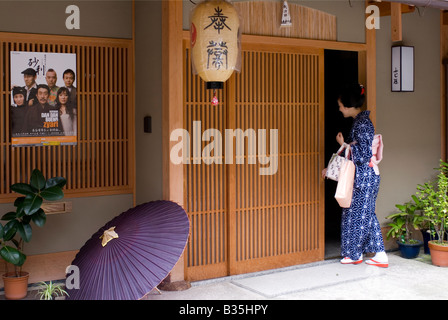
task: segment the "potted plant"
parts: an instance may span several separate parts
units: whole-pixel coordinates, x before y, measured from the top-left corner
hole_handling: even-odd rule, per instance
[[[31,221],[37,226],[42,227],[46,221],[46,215],[41,206],[44,200],[52,201],[62,199],[64,195],[62,189],[66,182],[66,178],[56,177],[46,180],[42,173],[37,169],[32,172],[29,184],[23,183],[16,183],[11,186],[11,190],[20,194],[25,195],[16,199],[14,203],[16,210],[5,214],[1,219],[8,222],[4,225],[0,224],[0,256],[8,263],[14,265],[14,272],[7,272],[3,276],[5,295],[6,299],[20,299],[25,297],[27,293],[28,280],[29,274],[22,271],[22,266],[26,260],[26,256],[23,252],[23,244],[31,241],[32,235]]]
[[[38,283],[42,286],[41,287],[36,294],[40,299],[41,300],[51,300],[55,299],[59,297],[63,297],[64,295],[68,295],[68,293],[63,289],[65,284],[59,283],[54,284],[51,280],[49,283],[47,283],[42,281]]]
[[[448,163],[440,161],[440,167],[436,168],[439,172],[435,181],[429,182],[426,183],[417,187],[418,191],[417,195],[423,206],[423,211],[430,223],[434,231],[437,235],[437,240],[429,241],[429,245],[432,262],[434,265],[441,266],[448,266],[448,243],[444,241],[446,230],[448,223],[448,179],[447,175],[448,171]]]
[[[420,208],[421,202],[414,194],[412,197],[413,201],[410,201],[404,204],[396,204],[395,206],[400,212],[388,216],[387,219],[391,219],[393,221],[388,224],[391,228],[387,234],[387,239],[396,238],[402,257],[410,259],[415,258],[419,255],[420,248],[423,242],[412,237],[412,230],[418,230],[420,226],[426,218],[424,215],[420,214]]]

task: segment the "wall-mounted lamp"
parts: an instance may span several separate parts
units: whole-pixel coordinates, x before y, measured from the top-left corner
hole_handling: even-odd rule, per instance
[[[414,91],[414,46],[393,46],[391,55],[392,59],[391,67],[392,69],[392,83],[391,88],[392,92],[410,92]]]

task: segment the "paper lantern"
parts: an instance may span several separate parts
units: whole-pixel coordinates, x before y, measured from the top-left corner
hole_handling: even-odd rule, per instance
[[[199,75],[206,83],[207,89],[219,89],[223,88],[223,83],[228,80],[234,71],[240,71],[240,61],[241,57],[240,42],[240,21],[238,13],[234,6],[229,1],[223,0],[205,0],[197,5],[191,13],[190,22],[191,20],[190,32],[192,65],[194,73]]]

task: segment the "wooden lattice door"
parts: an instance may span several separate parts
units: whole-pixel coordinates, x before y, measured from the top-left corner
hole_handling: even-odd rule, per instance
[[[324,258],[324,191],[320,171],[324,166],[323,50],[310,48],[282,47],[259,44],[248,49],[243,45],[241,72],[234,75],[219,93],[220,104],[216,107],[210,104],[212,93],[206,90],[203,81],[192,73],[188,45],[185,41],[184,68],[184,127],[191,134],[192,146],[188,164],[184,166],[184,182],[185,208],[191,218],[191,235],[185,254],[187,280],[197,280],[269,269],[320,260]],[[204,151],[217,136],[209,137],[207,129],[216,129],[222,133],[223,146],[229,144],[225,130],[239,130],[246,135],[242,144],[233,140],[233,157],[229,160],[226,148],[209,153]],[[264,128],[266,140],[261,139]]]

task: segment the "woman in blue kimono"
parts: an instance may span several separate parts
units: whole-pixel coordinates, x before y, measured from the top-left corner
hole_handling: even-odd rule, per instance
[[[363,260],[363,253],[368,252],[377,254],[365,263],[381,267],[388,267],[388,260],[385,250],[380,225],[375,213],[375,204],[379,189],[380,175],[375,173],[374,168],[369,164],[372,157],[372,143],[375,133],[374,127],[369,117],[370,111],[362,111],[361,108],[365,100],[365,90],[362,85],[357,84],[344,88],[338,98],[339,109],[345,118],[353,117],[354,121],[347,142],[341,133],[337,134],[336,139],[339,144],[349,143],[351,150],[351,159],[355,165],[356,169],[351,207],[343,208],[341,226],[341,254],[343,258],[340,263],[347,264],[360,264]]]

